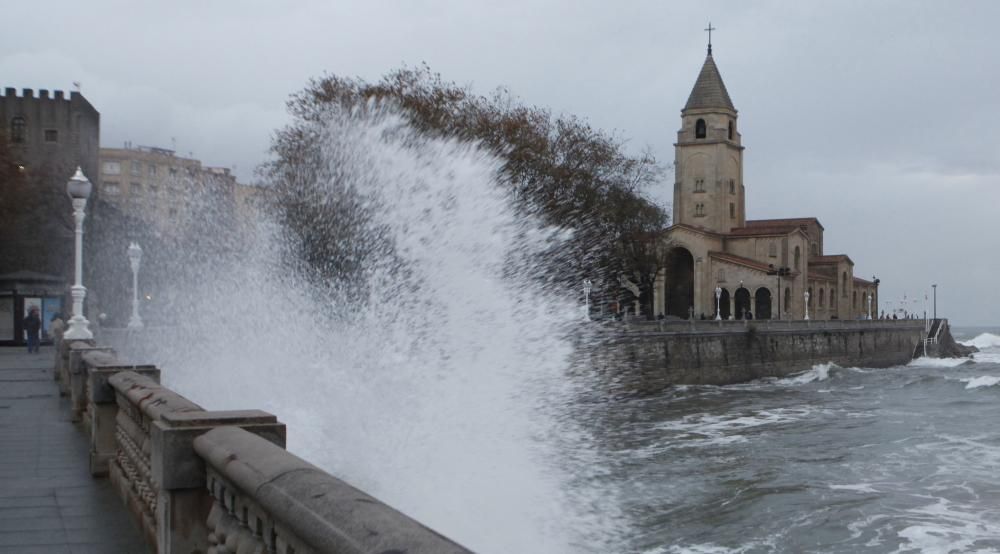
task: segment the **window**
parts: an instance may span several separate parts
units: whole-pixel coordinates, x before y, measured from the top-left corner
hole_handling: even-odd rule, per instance
[[[725,282],[725,270],[723,269],[719,269],[718,271],[717,278],[718,282]]]
[[[768,253],[769,257],[777,257],[777,244],[773,242],[772,242],[768,244]]]
[[[846,272],[842,272],[842,294],[845,298],[847,295],[847,286],[846,279],[847,277]]]
[[[102,170],[104,174],[111,175],[119,175],[121,171],[121,167],[120,162],[114,161],[105,161],[102,165]]]
[[[175,176],[177,173],[177,169],[173,167],[169,168],[169,173],[171,176]]]
[[[794,268],[797,272],[800,268],[800,250],[799,246],[796,246],[794,250]]]
[[[852,307],[856,310],[858,306],[858,296],[857,291],[853,291]]]
[[[18,116],[11,120],[11,128],[10,135],[12,143],[22,143],[26,142],[26,120],[22,117]]]
[[[699,216],[700,217],[705,215],[704,212],[704,204],[699,203],[695,205],[695,216]]]
[[[58,130],[54,129],[44,129],[44,141],[48,143],[54,143],[58,142]]]
[[[696,123],[696,128],[695,130],[696,134],[696,138],[706,138],[706,124],[704,119],[698,119]]]
[[[143,188],[141,183],[137,182],[130,182],[130,194],[137,195],[141,195],[143,192]]]
[[[110,196],[117,196],[120,192],[120,184],[116,181],[106,181],[102,187],[102,191],[106,194]]]
[[[814,242],[810,244],[811,250],[811,255],[815,256],[819,256],[818,249],[818,244]]]
[[[791,289],[786,287],[784,294],[784,298],[783,309],[785,313],[790,312],[791,302]]]
[[[148,167],[148,175],[151,176],[155,176],[157,172],[157,169],[155,164],[149,164]]]
[[[703,192],[705,191],[704,186],[704,179],[695,179],[694,190],[696,192]]]
[[[825,289],[821,288],[819,290],[819,297],[818,304],[819,308],[823,308],[824,306],[824,301]]]
[[[735,180],[730,178],[729,183],[729,190],[730,194],[735,194]]]
[[[836,289],[835,287],[830,289],[829,298],[829,305],[832,310],[836,307]]]
[[[730,202],[729,206],[730,218],[735,219],[736,215],[735,214],[735,204]]]
[[[130,169],[131,175],[138,176],[142,175],[142,167],[140,162],[132,160],[130,165]]]
[[[813,305],[813,289],[810,287],[808,290],[808,294],[807,305],[810,307],[814,306]]]
[[[735,131],[734,126],[735,128],[734,123],[733,121],[729,121],[728,128],[728,139],[730,140],[734,140]]]

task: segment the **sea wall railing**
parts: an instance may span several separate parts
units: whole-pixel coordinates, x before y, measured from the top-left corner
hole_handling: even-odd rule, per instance
[[[750,329],[772,331],[804,332],[821,330],[830,331],[837,331],[867,329],[895,329],[925,326],[923,319],[877,320],[779,320],[769,319],[747,320],[649,320],[633,318],[622,321],[610,321],[606,320],[591,322],[594,328],[609,332],[634,333],[743,333]]]
[[[108,477],[155,553],[262,553],[285,554],[324,553],[465,553],[470,551],[383,503],[285,450],[286,427],[272,414],[259,410],[209,411],[160,383],[161,371],[153,365],[124,363],[112,348],[96,346],[93,341],[65,341],[58,345],[55,373],[62,394],[69,398],[73,420],[80,422],[90,440],[89,469],[94,478]]]

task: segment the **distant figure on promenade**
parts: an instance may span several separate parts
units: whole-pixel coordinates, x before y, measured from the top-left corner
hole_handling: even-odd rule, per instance
[[[27,339],[28,353],[37,353],[39,350],[40,334],[42,323],[37,306],[32,306],[29,310],[29,315],[23,319],[23,328],[27,335]]]
[[[49,333],[52,338],[54,347],[57,352],[62,340],[66,327],[65,323],[61,317],[61,313],[55,313],[50,322]]]
[[[747,310],[745,313],[745,319],[750,320],[752,320],[754,317],[751,311]]]

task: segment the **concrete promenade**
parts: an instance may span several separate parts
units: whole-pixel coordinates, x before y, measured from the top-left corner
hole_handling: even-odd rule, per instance
[[[44,346],[39,354],[28,355],[25,348],[0,348],[0,554],[50,553],[54,554],[145,553],[149,550],[108,480],[92,478],[88,470],[89,442],[80,429],[69,421],[69,402],[60,400],[57,384],[53,380],[53,349]]]

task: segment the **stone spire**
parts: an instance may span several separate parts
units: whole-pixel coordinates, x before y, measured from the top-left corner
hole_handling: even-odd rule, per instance
[[[717,67],[710,49],[703,66],[686,104],[683,110],[721,108],[735,112],[736,110],[731,100]]]

